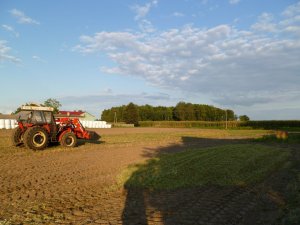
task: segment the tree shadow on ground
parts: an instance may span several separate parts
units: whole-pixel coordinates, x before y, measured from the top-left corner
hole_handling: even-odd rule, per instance
[[[174,144],[157,148],[145,148],[144,153],[143,151],[143,156],[148,157],[156,157],[164,153],[175,153],[183,151],[194,148],[200,149],[209,147],[213,147],[232,144],[235,144],[250,143],[252,139],[214,139],[204,138],[194,137],[185,136],[181,137],[182,143],[180,144]]]
[[[244,224],[248,225],[259,224],[271,224],[275,223],[278,216],[278,210],[281,203],[281,197],[276,195],[272,196],[262,192],[260,187],[254,185],[250,186],[226,185],[208,184],[196,187],[188,188],[182,188],[171,190],[155,190],[133,187],[130,184],[133,179],[139,179],[139,171],[135,171],[130,177],[124,185],[126,200],[122,216],[123,225],[142,224],[162,224],[166,225],[183,224]],[[210,147],[248,143],[253,143],[252,139],[213,139],[189,137],[182,137],[182,143],[163,147],[156,149],[147,148],[144,152],[144,156],[149,157],[155,157],[159,159],[162,153],[172,153],[184,151],[195,148],[200,149]],[[159,173],[163,171],[155,171]]]

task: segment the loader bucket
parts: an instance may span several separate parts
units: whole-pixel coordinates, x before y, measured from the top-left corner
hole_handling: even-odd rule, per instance
[[[89,140],[98,141],[101,137],[99,134],[93,131],[88,131],[90,139],[89,137]]]

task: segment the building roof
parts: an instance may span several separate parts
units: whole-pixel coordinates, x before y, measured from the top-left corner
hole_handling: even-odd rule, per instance
[[[90,118],[88,119],[93,120],[97,119],[91,114],[87,112],[83,111],[59,111],[58,114],[53,115],[57,118],[69,117],[70,118],[79,118],[85,120],[83,119]]]
[[[80,111],[59,111],[59,114],[63,115],[74,116],[84,116],[82,115],[86,112]]]
[[[94,117],[96,117],[90,113],[86,112],[84,112],[85,116],[88,115]]]
[[[4,114],[0,114],[0,119],[17,119],[18,116],[16,115],[10,115]]]

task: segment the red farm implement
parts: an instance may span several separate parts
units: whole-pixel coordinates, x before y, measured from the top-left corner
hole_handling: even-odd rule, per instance
[[[63,118],[55,119],[53,115],[53,108],[49,107],[33,106],[22,106],[19,115],[18,121],[18,125],[15,129],[12,136],[12,141],[13,145],[17,146],[23,143],[27,148],[35,150],[41,150],[47,147],[50,142],[59,142],[62,146],[69,147],[75,147],[77,144],[77,139],[97,140],[101,137],[95,132],[86,130],[85,129],[77,118]]]

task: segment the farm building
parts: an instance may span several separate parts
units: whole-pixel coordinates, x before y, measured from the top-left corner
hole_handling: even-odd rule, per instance
[[[96,120],[96,117],[91,114],[87,112],[81,111],[59,111],[59,113],[54,116],[58,118],[65,117],[76,118],[80,118],[78,119],[82,120],[92,121]]]
[[[4,114],[0,114],[0,119],[17,119],[18,115],[12,115]]]

